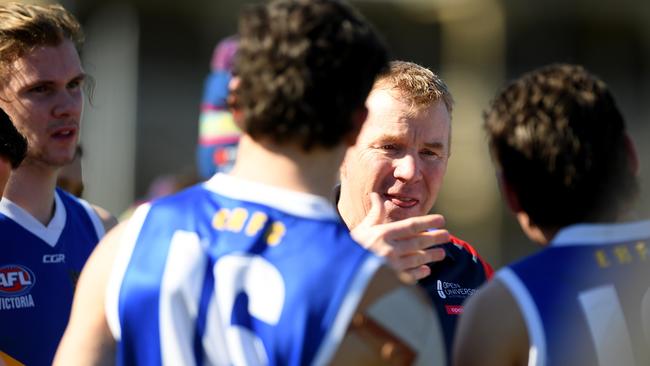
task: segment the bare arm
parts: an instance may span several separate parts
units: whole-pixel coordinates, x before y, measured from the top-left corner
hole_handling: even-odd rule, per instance
[[[70,320],[54,359],[54,365],[107,365],[114,364],[115,355],[115,342],[108,327],[105,314],[105,296],[108,280],[118,245],[118,241],[124,228],[123,223],[107,234],[94,251],[87,262],[81,274],[77,287],[73,303]]]
[[[498,279],[489,282],[469,299],[460,318],[454,342],[453,357],[453,366],[475,365],[488,366],[527,365],[528,359],[529,340],[525,323],[516,301],[506,287]]]
[[[365,248],[372,251],[379,256],[384,257],[393,268],[417,280],[426,277],[430,274],[430,268],[425,264],[443,260],[445,256],[445,250],[433,246],[450,242],[449,232],[441,228],[446,224],[444,218],[440,215],[429,215],[409,218],[394,222],[382,223],[384,206],[378,194],[371,193],[372,207],[365,219],[351,231],[352,237]]]
[[[330,363],[334,365],[432,365],[445,365],[445,350],[443,337],[440,326],[429,302],[419,288],[406,284],[398,279],[393,270],[383,265],[375,274],[367,288],[343,339]]]

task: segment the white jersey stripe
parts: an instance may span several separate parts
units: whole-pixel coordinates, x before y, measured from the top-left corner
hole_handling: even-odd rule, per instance
[[[510,292],[518,304],[527,327],[531,347],[529,351],[529,359],[528,366],[546,366],[546,347],[545,334],[541,318],[534,301],[527,289],[520,279],[511,269],[506,267],[497,272],[495,278],[501,281]]]
[[[97,213],[88,202],[82,199],[78,199],[79,203],[83,206],[91,220],[96,233],[99,240],[103,237],[105,233],[105,229],[103,224],[98,214]]]
[[[639,238],[645,238],[650,237],[650,220],[645,220],[641,221],[616,223],[592,224],[578,224],[569,226],[561,229],[551,242],[551,246],[590,245],[616,245],[622,242],[636,241]]]
[[[172,237],[163,274],[159,300],[159,319],[162,365],[194,365],[193,344],[194,329],[198,311],[198,302],[200,297],[207,258],[203,252],[197,233],[184,231],[177,231]]]
[[[205,351],[205,365],[231,365],[231,357],[227,346],[226,335],[224,331],[227,327],[222,323],[219,306],[216,297],[216,292],[212,291],[209,301],[206,317],[206,323],[204,335],[202,340],[203,348]]]
[[[146,218],[151,206],[148,204],[143,204],[135,210],[124,231],[120,240],[119,246],[107,286],[106,295],[105,310],[107,322],[115,340],[120,342],[121,336],[121,328],[119,316],[119,296],[122,282],[132,255],[140,230]]]
[[[345,335],[346,331],[369,282],[373,277],[380,265],[384,263],[384,260],[374,255],[369,255],[361,267],[354,279],[350,284],[350,288],[342,303],[338,313],[331,327],[321,343],[320,350],[315,354],[313,365],[318,366],[328,364],[334,353]]]
[[[326,198],[319,196],[302,192],[298,192],[243,179],[222,173],[217,173],[211,179],[204,183],[205,188],[215,193],[234,199],[257,203],[283,211],[294,215],[308,218],[338,220],[339,218],[331,202]]]

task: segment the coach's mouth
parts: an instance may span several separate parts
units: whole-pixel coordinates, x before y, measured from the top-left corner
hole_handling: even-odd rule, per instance
[[[394,205],[401,208],[411,208],[417,206],[420,201],[417,199],[411,197],[399,195],[389,194],[384,194],[384,199],[391,202]]]

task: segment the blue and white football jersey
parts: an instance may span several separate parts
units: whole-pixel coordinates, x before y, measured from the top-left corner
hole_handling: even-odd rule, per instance
[[[268,186],[222,174],[217,174],[207,182],[139,208],[126,228],[108,286],[106,309],[108,323],[117,342],[117,359],[119,365],[152,364],[175,365],[242,365],[246,364],[293,365],[324,364],[329,360],[343,336],[365,288],[382,261],[362,248],[352,240],[330,203],[324,198]]]
[[[27,365],[50,365],[68,321],[76,282],[84,264],[104,232],[101,220],[87,202],[78,199],[58,188],[55,193],[55,215],[46,227],[24,210],[4,197],[0,204],[0,359],[8,357]]]
[[[524,316],[531,344],[530,357],[535,361],[528,364],[543,365],[650,365],[650,273],[650,221],[640,221],[631,223],[575,225],[561,230],[551,243],[549,248],[497,272],[496,278],[504,283],[516,300]]]

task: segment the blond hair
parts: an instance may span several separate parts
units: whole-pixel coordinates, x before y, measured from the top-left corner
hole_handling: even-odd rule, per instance
[[[80,24],[75,17],[60,5],[48,5],[44,6],[16,3],[0,4],[0,74],[5,75],[10,64],[35,48],[41,46],[57,46],[65,40],[69,40],[73,42],[78,52],[79,51],[84,38]]]
[[[454,103],[453,98],[446,85],[439,76],[427,68],[411,62],[401,61],[392,61],[388,70],[380,75],[377,79],[373,89],[381,89],[383,88],[394,89],[400,92],[400,96],[411,103],[414,107],[418,108],[427,107],[438,101],[442,100],[448,112],[451,115]]]

